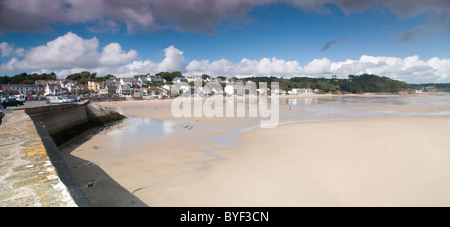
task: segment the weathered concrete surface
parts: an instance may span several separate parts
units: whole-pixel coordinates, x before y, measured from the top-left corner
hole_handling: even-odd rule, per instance
[[[43,206],[56,207],[77,206],[70,193],[68,188],[64,185],[59,177],[57,170],[50,160],[42,140],[29,116],[22,110],[15,110],[14,113],[6,116],[0,129],[0,207],[11,206],[17,207]]]
[[[25,109],[25,112],[31,117],[33,121],[41,121],[45,125],[48,132],[52,135],[59,133],[65,130],[69,130],[74,127],[83,124],[87,124],[89,120],[86,112],[85,103],[78,104],[74,103],[75,104],[52,105],[30,108]]]
[[[26,108],[25,111],[31,118],[35,122],[42,122],[46,130],[51,136],[54,142],[57,146],[61,145],[82,133],[91,129],[94,127],[101,127],[124,118],[125,117],[114,111],[103,108],[95,104],[93,104],[88,101],[86,102],[69,104],[53,105],[29,108]]]

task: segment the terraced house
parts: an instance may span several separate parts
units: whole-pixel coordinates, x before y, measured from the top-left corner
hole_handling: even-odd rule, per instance
[[[17,84],[3,84],[2,86],[1,84],[1,89],[3,92],[8,90],[21,92],[19,93],[22,94],[30,94],[30,92],[34,94],[36,94],[40,91],[44,91],[44,87],[36,85]]]

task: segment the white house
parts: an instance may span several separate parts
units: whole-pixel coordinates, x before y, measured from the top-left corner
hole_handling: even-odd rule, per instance
[[[141,77],[139,77],[138,80],[142,87],[142,85],[147,85],[149,82],[147,78],[148,77],[143,76]]]
[[[183,82],[188,83],[188,80],[186,78],[180,77],[176,77],[171,81],[174,83],[179,83]]]
[[[119,82],[114,79],[112,80],[106,80],[105,83],[105,88],[107,91],[107,93],[116,94],[116,93],[120,93],[119,88],[121,86],[120,82]]]
[[[234,95],[244,95],[246,90],[246,88],[245,86],[233,85],[226,85],[224,89],[225,94],[229,96]]]
[[[147,93],[148,91],[149,95],[154,96],[167,95],[168,92],[169,91],[163,88],[155,87],[151,87],[147,89]]]
[[[125,85],[129,85],[131,87],[133,86],[133,82],[131,78],[121,78],[120,81],[120,85],[125,86]]]
[[[290,91],[288,91],[288,94],[295,95],[313,94],[315,93],[314,90],[310,89],[293,89]]]
[[[188,83],[190,82],[194,82],[195,81],[195,77],[184,77],[186,78]],[[201,77],[200,76],[200,78],[201,78]]]
[[[149,75],[148,77],[147,75],[147,80],[150,82],[163,82],[163,79],[159,76]]]
[[[124,96],[129,95],[133,95],[134,93],[134,89],[132,89],[128,84],[126,85],[120,85],[117,90],[119,94]]]
[[[59,95],[63,93],[63,90],[60,84],[47,84],[45,90],[45,95]]]
[[[143,85],[142,81],[141,81],[137,79],[132,79],[132,83],[134,87],[139,87],[140,89]]]
[[[37,85],[33,85],[15,84],[4,84],[3,86],[2,84],[2,89],[5,90],[19,91],[22,95],[23,94],[27,95],[31,93],[29,92],[33,92],[36,94],[40,91],[45,89],[42,87]]]

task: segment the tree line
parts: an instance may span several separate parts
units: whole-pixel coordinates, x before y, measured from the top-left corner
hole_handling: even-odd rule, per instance
[[[350,75],[344,79],[338,79],[335,75],[330,78],[293,77],[291,78],[267,77],[251,77],[240,79],[245,82],[249,80],[255,82],[258,87],[259,82],[266,82],[269,84],[272,82],[279,82],[280,89],[288,91],[295,88],[303,88],[316,89],[321,93],[345,94],[350,93],[358,94],[363,93],[397,93],[413,89],[417,90],[422,89],[425,91],[431,91],[450,92],[450,83],[442,84],[431,83],[427,84],[409,84],[383,76],[379,76],[371,74],[365,74],[361,75]],[[35,84],[35,80],[57,80],[56,74],[52,72],[39,74],[35,73],[30,74],[22,73],[11,77],[7,76],[0,76],[0,84]],[[88,81],[101,82],[110,79],[117,78],[113,75],[108,75],[101,77],[97,76],[97,73],[84,72],[74,73],[65,78],[69,80],[74,80],[81,84],[87,84]],[[170,82],[177,77],[184,77],[179,70],[174,72],[162,72],[154,74]],[[203,74],[202,79],[210,78],[208,74]],[[216,77],[224,80],[228,77],[221,76]],[[232,81],[237,81],[237,77],[232,77]],[[134,77],[147,76],[145,75],[137,75]],[[222,86],[226,85],[224,82]]]
[[[366,93],[398,93],[404,91],[408,91],[410,88],[409,84],[401,81],[391,79],[387,77],[382,77],[370,74],[364,74],[359,76],[353,75],[349,75],[347,79],[338,79],[335,75],[331,79],[327,78],[294,77],[287,79],[288,78],[266,77],[257,77],[245,78],[245,80],[250,80],[257,83],[260,82],[278,82],[281,90],[290,90],[296,88],[303,88],[316,89],[323,94],[327,93],[338,94],[353,93],[357,94]]]
[[[423,84],[410,84],[411,88],[415,90],[421,90],[424,92],[450,92],[450,83],[427,83]]]
[[[57,78],[56,74],[52,72],[53,73],[47,74],[48,73],[39,74],[35,73],[31,74],[24,73],[18,74],[12,77],[6,76],[7,75],[0,77],[0,84],[35,84],[36,79],[37,80],[56,80]]]
[[[72,74],[66,77],[67,80],[74,80],[78,82],[80,84],[84,84],[84,85],[88,84],[89,81],[98,82],[103,82],[109,79],[112,79],[116,77],[112,75],[107,75],[103,77],[97,77],[97,73],[91,73],[86,71],[82,71],[84,72],[76,73]]]

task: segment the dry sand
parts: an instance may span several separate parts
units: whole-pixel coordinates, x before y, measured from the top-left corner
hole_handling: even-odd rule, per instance
[[[272,129],[257,129],[239,134],[235,140],[243,143],[230,149],[216,152],[214,156],[198,150],[203,146],[219,146],[213,143],[199,143],[200,138],[193,139],[202,129],[182,130],[168,138],[144,144],[138,144],[120,154],[112,153],[114,143],[108,135],[114,128],[102,132],[86,142],[66,151],[66,158],[80,184],[95,183],[93,187],[83,187],[88,197],[95,197],[94,205],[129,206],[141,205],[156,206],[450,206],[450,121],[450,116],[415,116],[391,118],[367,118],[337,121],[316,122],[282,125]],[[108,107],[121,106],[145,106],[145,109],[128,109],[126,114],[139,116],[174,120],[170,113],[170,100],[134,101],[101,104]],[[219,120],[220,125],[224,127],[234,119]],[[412,107],[405,106],[404,111],[409,111]],[[194,122],[200,119],[183,119]],[[438,106],[438,110],[449,108]],[[96,173],[91,172],[92,168],[96,169]],[[205,137],[212,135],[200,134]]]

